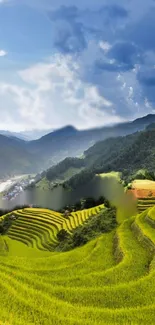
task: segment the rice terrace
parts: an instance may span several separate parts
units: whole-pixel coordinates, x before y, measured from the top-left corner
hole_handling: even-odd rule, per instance
[[[141,180],[134,180],[131,184],[131,189],[128,191],[134,194],[138,201],[138,208],[139,212],[141,212],[148,208],[152,207],[155,203],[155,181],[147,180],[148,179],[145,179]]]
[[[155,325],[155,34],[155,0],[142,1],[138,0],[121,1],[113,0],[0,0],[0,173],[0,325]]]
[[[5,236],[0,236],[0,262],[1,309],[0,318],[1,324],[18,325],[43,324],[93,324],[135,324],[155,324],[155,259],[154,255],[155,249],[155,207],[150,208],[141,213],[126,219],[117,226],[116,230],[101,235],[83,246],[67,252],[58,252],[54,250],[57,240],[57,232],[63,229],[70,233],[77,227],[91,217],[95,218],[98,213],[104,211],[105,207],[101,205],[95,208],[74,212],[66,220],[62,214],[51,210],[30,208],[14,211],[12,224]],[[1,218],[2,223],[7,215]]]

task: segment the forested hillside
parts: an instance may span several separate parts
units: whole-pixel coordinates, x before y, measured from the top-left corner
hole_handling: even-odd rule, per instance
[[[45,175],[49,181],[55,180],[55,179],[63,177],[63,175],[69,168],[73,168],[78,171],[80,169],[85,167],[85,161],[84,159],[72,158],[66,158],[58,164],[54,166],[47,170],[48,171],[42,174]]]
[[[74,176],[69,180],[64,184],[68,187],[74,188],[92,179],[95,174],[112,171],[120,171],[125,179],[131,178],[134,173],[140,169],[147,169],[151,172],[155,172],[155,130],[153,129],[151,130],[142,132],[138,132],[132,135],[121,137],[108,139],[104,141],[99,142],[85,152],[85,169],[77,175]]]
[[[144,130],[150,123],[155,123],[155,115],[148,115],[134,121],[112,126],[93,129],[85,130],[78,130],[71,126],[68,126],[50,133],[35,141],[26,141],[13,137],[11,138],[0,134],[0,177],[16,174],[35,172],[37,173],[49,168],[55,164],[59,163],[62,160],[67,157],[76,157],[83,154],[84,151],[100,140],[108,139],[105,143],[102,149],[97,145],[98,150],[104,150],[104,154],[103,163],[106,164],[110,158],[110,164],[112,161],[111,151],[115,160],[115,154],[122,145],[122,141],[125,141],[125,145],[132,141],[132,137],[125,140],[118,140],[117,136],[124,136],[139,131]],[[85,161],[89,166],[95,163],[94,159],[97,159],[98,152],[94,152],[96,154]],[[113,138],[117,138],[115,142]],[[152,131],[153,124],[152,124],[151,129]],[[92,151],[88,151],[89,154]],[[80,161],[79,165],[81,165]]]

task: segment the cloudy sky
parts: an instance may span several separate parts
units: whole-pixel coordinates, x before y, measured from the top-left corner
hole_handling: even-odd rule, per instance
[[[6,129],[15,131],[35,129],[58,128],[62,126],[71,124],[80,129],[111,124],[133,119],[151,113],[155,113],[155,39],[154,35],[155,25],[155,1],[151,0],[144,1],[138,0],[52,0],[0,0],[0,129]]]

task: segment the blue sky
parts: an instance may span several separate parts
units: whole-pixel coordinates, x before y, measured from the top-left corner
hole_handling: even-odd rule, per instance
[[[116,1],[112,0],[56,0],[0,0],[0,129],[6,129],[16,131],[24,130],[58,128],[67,124],[71,124],[80,129],[111,124],[133,119],[151,113],[155,113],[155,39],[154,35],[155,25],[155,1],[127,0]]]

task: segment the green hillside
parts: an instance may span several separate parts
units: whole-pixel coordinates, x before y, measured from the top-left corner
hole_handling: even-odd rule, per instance
[[[50,324],[55,325],[84,325],[111,325],[141,325],[154,324],[155,314],[155,261],[154,257],[155,247],[155,207],[146,210],[142,213],[125,220],[112,232],[103,234],[83,246],[64,253],[50,251],[56,240],[56,234],[61,227],[70,231],[92,215],[95,215],[104,206],[71,214],[67,223],[62,214],[43,209],[24,209],[13,212],[19,218],[13,222],[6,236],[0,236],[0,287],[1,291],[0,300],[1,311],[0,316],[0,323],[10,325],[26,325],[35,324],[45,325]]]
[[[155,176],[155,166],[154,162],[155,158],[155,130],[152,129],[148,131],[138,132],[134,134],[123,137],[111,138],[97,143],[86,151],[84,160],[85,167],[82,171],[65,182],[66,187],[75,188],[89,181],[97,174],[105,173],[113,171],[120,172],[122,173],[122,177],[128,182],[140,169],[146,169]]]
[[[6,132],[4,136],[0,134],[0,177],[8,175],[26,173],[36,173],[49,168],[53,165],[58,163],[67,157],[73,157],[82,156],[84,151],[100,140],[102,140],[103,146],[99,143],[85,152],[85,159],[72,162],[70,166],[65,163],[65,168],[60,164],[55,170],[53,169],[48,172],[49,179],[51,182],[53,175],[61,181],[73,176],[77,172],[84,167],[89,168],[105,168],[101,172],[113,170],[112,166],[116,164],[122,168],[126,168],[126,157],[122,159],[122,155],[125,151],[132,143],[132,136],[125,137],[125,135],[144,130],[146,127],[155,122],[155,115],[148,115],[134,121],[112,126],[86,130],[76,130],[73,126],[68,126],[58,130],[56,130],[34,141],[25,141],[11,135]],[[131,149],[131,160],[134,160],[132,165],[136,166],[135,155],[136,149],[134,145],[134,153]],[[137,159],[141,159],[143,155],[143,151],[141,146],[139,154],[137,150]],[[155,132],[155,130],[151,125],[147,132]],[[115,162],[115,158],[119,153],[119,162]],[[131,162],[129,160],[129,168],[132,169]],[[151,148],[153,142],[150,142],[150,146],[147,148]],[[144,155],[144,165],[147,156]],[[145,138],[144,148],[146,144]],[[136,141],[134,136],[133,141]],[[75,169],[70,170],[70,167]],[[125,153],[128,155],[129,151]]]
[[[67,158],[46,171],[42,173],[43,185],[45,188],[47,182],[54,182],[58,180],[58,182],[64,182],[64,186],[68,188],[76,188],[92,180],[96,174],[102,174],[114,171],[122,174],[122,179],[128,184],[133,178],[140,178],[155,179],[155,167],[154,163],[155,155],[155,129],[151,129],[122,137],[111,138],[98,142],[87,150],[84,153],[83,159],[79,158]],[[74,173],[69,171],[74,167]],[[42,186],[42,181],[39,185]]]
[[[53,166],[46,171],[43,172],[41,176],[42,176],[40,181],[38,183],[37,181],[36,187],[38,187],[44,189],[51,189],[55,184],[59,184],[64,182],[65,181],[66,181],[75,175],[79,173],[83,170],[85,166],[85,162],[84,159],[75,158],[71,158],[71,157],[65,159],[56,165]]]

